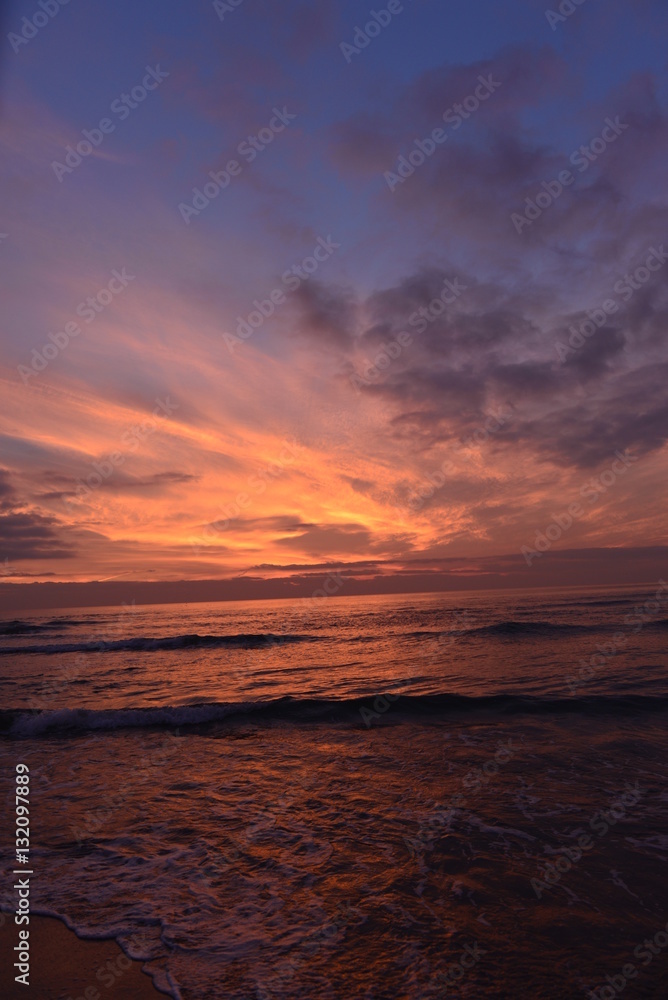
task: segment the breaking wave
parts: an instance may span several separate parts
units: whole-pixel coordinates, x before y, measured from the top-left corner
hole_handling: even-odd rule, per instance
[[[36,737],[50,733],[84,733],[89,731],[159,728],[177,729],[206,726],[232,719],[259,724],[288,723],[293,725],[315,723],[353,723],[368,728],[371,724],[392,723],[479,712],[492,715],[537,714],[599,715],[606,714],[629,715],[668,709],[668,696],[594,696],[560,699],[515,695],[468,696],[443,693],[417,696],[381,694],[342,700],[283,698],[266,702],[210,703],[191,705],[100,710],[86,709],[65,709],[53,711],[0,710],[0,733],[15,738]]]
[[[9,647],[0,647],[0,655],[33,653],[47,655],[78,652],[136,651],[158,651],[197,648],[227,647],[236,648],[259,648],[291,643],[319,641],[314,637],[306,635],[288,634],[256,633],[225,635],[202,635],[192,633],[180,635],[161,637],[132,637],[111,641],[102,640],[83,642],[45,644]]]

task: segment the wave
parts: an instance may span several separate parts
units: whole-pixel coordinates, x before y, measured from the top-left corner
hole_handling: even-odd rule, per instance
[[[475,635],[484,636],[515,637],[527,636],[532,637],[539,637],[546,636],[553,637],[579,634],[598,630],[598,626],[566,624],[543,621],[526,621],[504,620],[493,624],[467,629],[458,630],[456,634],[463,636],[471,636]]]
[[[260,648],[291,643],[319,641],[317,638],[309,635],[260,633],[247,633],[227,635],[201,635],[194,633],[163,637],[130,637],[113,641],[100,640],[96,641],[7,647],[0,647],[0,655],[19,654],[38,654],[49,655],[78,652],[142,651],[160,651],[204,647]]]
[[[222,635],[190,633],[171,636],[138,636],[109,641],[102,638],[88,641],[58,642],[0,647],[0,656],[32,654],[52,655],[83,652],[144,651],[149,652],[199,648],[227,647],[253,649],[300,642],[322,642],[322,636],[287,633],[246,633]],[[611,626],[570,624],[545,621],[526,621],[504,620],[489,625],[467,628],[420,629],[396,634],[396,638],[428,640],[449,638],[450,642],[469,637],[514,638],[555,638],[607,631]],[[73,627],[84,623],[66,619],[55,619],[50,622],[38,624],[17,620],[0,624],[0,636],[24,635],[52,631],[56,627]],[[344,640],[346,644],[379,642],[378,634],[349,636]],[[642,626],[644,630],[661,630],[668,628],[668,619],[652,620],[648,618]]]
[[[599,607],[620,606],[629,605],[635,600],[641,600],[644,596],[649,596],[649,591],[647,594],[633,595],[627,597],[607,600],[584,600],[580,602],[580,607]],[[568,602],[563,602],[562,606],[573,606]]]
[[[411,721],[444,716],[478,712],[492,715],[539,714],[600,715],[610,714],[625,715],[668,710],[668,696],[592,696],[564,699],[517,695],[470,696],[450,694],[408,696],[389,693],[341,700],[327,699],[294,699],[286,697],[271,701],[228,703],[204,703],[196,705],[109,709],[64,709],[53,711],[0,710],[0,734],[12,738],[32,738],[53,733],[81,733],[103,730],[148,729],[197,730],[234,719],[247,722],[304,724],[325,723],[345,723],[367,728],[377,724]]]
[[[107,942],[113,939],[126,956],[135,962],[150,963],[155,956],[150,950],[137,945],[142,927],[135,927],[134,932],[129,930],[119,931],[112,918],[109,926],[92,930],[87,926],[72,920],[69,916],[47,906],[35,905],[31,900],[30,913],[36,917],[59,921],[81,941]],[[148,972],[158,993],[174,1000],[181,1000],[181,993],[168,968],[154,967]],[[6,905],[0,905],[0,912],[11,917],[14,912]],[[161,933],[165,926],[163,922],[159,921]],[[97,995],[101,996],[98,990]]]
[[[507,620],[484,626],[465,628],[422,629],[396,634],[400,638],[432,640],[439,639],[442,643],[447,639],[451,643],[463,637],[483,636],[500,637],[551,637],[564,636],[601,631],[600,626],[553,623],[545,621],[522,622]],[[349,642],[377,641],[378,636],[361,636],[346,640]]]
[[[8,636],[17,635],[27,635],[41,632],[46,630],[45,625],[39,625],[20,620],[14,620],[0,623],[0,635]]]
[[[585,596],[578,600],[577,604],[578,608],[623,606],[650,596],[649,592],[646,594],[632,594],[622,598],[593,600],[587,600]],[[571,608],[575,606],[573,600],[555,600],[532,604],[533,609],[540,609]]]
[[[507,620],[490,625],[458,631],[457,635],[482,635],[506,637],[519,637],[523,636],[538,637],[554,637],[603,632],[612,630],[619,631],[631,626],[612,625],[605,623],[587,625],[556,623],[544,621],[532,621],[520,622],[512,620]],[[652,629],[662,629],[668,627],[668,620],[664,619],[653,621],[649,617],[644,621],[643,628]]]
[[[55,628],[63,628],[74,627],[85,624],[83,622],[65,618],[58,618],[38,624],[30,621],[17,619],[13,620],[0,622],[0,636],[26,635],[52,631]]]

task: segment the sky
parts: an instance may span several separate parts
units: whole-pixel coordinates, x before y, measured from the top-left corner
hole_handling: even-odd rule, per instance
[[[336,568],[371,587],[419,588],[654,580],[666,571],[667,351],[668,202],[666,197],[668,20],[664,2],[511,0],[339,2],[161,2],[24,0],[3,5],[0,71],[0,272],[4,294],[0,335],[0,568],[3,596],[11,602],[19,587],[104,582],[245,580],[243,593],[284,596],[286,580],[301,585]]]

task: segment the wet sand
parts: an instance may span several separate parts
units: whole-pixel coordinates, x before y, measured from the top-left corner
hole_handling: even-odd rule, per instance
[[[114,940],[99,941],[81,940],[60,921],[52,918],[30,916],[30,968],[29,987],[15,981],[18,970],[13,968],[16,954],[13,950],[18,941],[18,926],[5,914],[5,921],[0,930],[0,995],[6,1000],[123,1000],[164,1000],[165,995],[156,990],[150,978],[141,971],[141,963],[129,960]]]

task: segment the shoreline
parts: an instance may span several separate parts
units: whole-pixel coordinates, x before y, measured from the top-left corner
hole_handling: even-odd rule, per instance
[[[0,929],[0,992],[5,1000],[16,1000],[27,997],[32,1000],[104,1000],[162,1000],[169,995],[159,991],[148,974],[142,971],[143,963],[127,957],[115,939],[81,939],[60,918],[30,914],[30,970],[28,987],[16,982],[14,977],[19,972],[12,967],[15,960],[14,946],[18,944],[18,928],[9,914],[3,914],[5,920]]]

